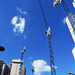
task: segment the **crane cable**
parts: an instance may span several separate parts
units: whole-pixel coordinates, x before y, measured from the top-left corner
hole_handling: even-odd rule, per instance
[[[39,2],[41,9],[43,16],[45,22],[45,26],[47,30],[48,28],[48,26],[45,16],[42,5],[40,0],[39,1]]]
[[[75,26],[75,24],[73,15],[71,14],[65,2],[64,1],[64,0],[61,1],[61,2],[64,9],[67,15],[70,22],[73,27],[74,30],[75,28],[74,24]]]

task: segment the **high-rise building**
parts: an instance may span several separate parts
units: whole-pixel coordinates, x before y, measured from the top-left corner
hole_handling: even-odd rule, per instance
[[[3,62],[5,61],[0,60],[0,75],[10,75],[8,74],[10,70],[8,66]]]
[[[1,75],[2,69],[4,62],[5,61],[0,60],[0,75]]]
[[[9,75],[10,70],[8,66],[5,64],[3,64],[1,75]]]
[[[12,64],[11,71],[10,75],[18,75],[20,70],[20,66],[22,63],[21,74],[21,75],[25,75],[25,71],[26,71],[24,66],[23,65],[23,59],[22,62],[19,58],[18,60],[12,60]]]

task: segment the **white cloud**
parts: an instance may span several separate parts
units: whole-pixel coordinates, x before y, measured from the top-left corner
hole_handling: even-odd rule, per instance
[[[32,65],[34,68],[34,74],[37,75],[41,75],[42,72],[50,72],[51,70],[51,68],[48,64],[47,66],[47,62],[43,60],[34,60],[32,64]],[[55,68],[57,68],[56,66]],[[53,65],[53,67],[54,67],[54,66]]]
[[[23,33],[24,32],[25,24],[25,18],[20,17],[16,16],[15,15],[12,19],[12,22],[11,20],[12,25],[14,25],[13,31],[19,33]]]
[[[73,2],[72,2],[74,9],[75,7],[75,0],[73,0]]]
[[[19,9],[17,6],[17,10],[22,14],[28,15],[29,14],[25,11],[22,11],[22,9]]]
[[[16,24],[17,20],[18,20],[18,16],[15,16],[12,20],[12,24]]]

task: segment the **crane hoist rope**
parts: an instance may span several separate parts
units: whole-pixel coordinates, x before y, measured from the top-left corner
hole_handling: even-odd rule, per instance
[[[53,54],[51,43],[52,36],[50,30],[50,26],[49,28],[45,17],[45,16],[42,5],[40,0],[39,1],[39,2],[43,16],[45,23],[46,29],[45,33],[46,33],[48,37],[48,41],[49,51],[50,63],[51,71],[51,75],[56,75],[55,67]]]

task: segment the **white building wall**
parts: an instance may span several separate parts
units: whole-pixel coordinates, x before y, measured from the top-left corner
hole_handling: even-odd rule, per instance
[[[11,74],[9,75],[18,75],[20,66],[20,64],[14,63],[12,63],[12,65]]]
[[[66,22],[70,32],[74,42],[75,44],[75,31],[74,33],[73,28],[67,16],[66,18]],[[75,60],[75,46],[72,51],[72,53],[74,57]]]
[[[69,20],[67,16],[66,18],[66,22],[70,32],[74,42],[75,44],[75,35],[73,29]]]
[[[72,51],[72,52],[75,60],[75,46]]]
[[[12,66],[10,75],[18,75],[19,74],[20,62],[22,60],[12,60]]]

